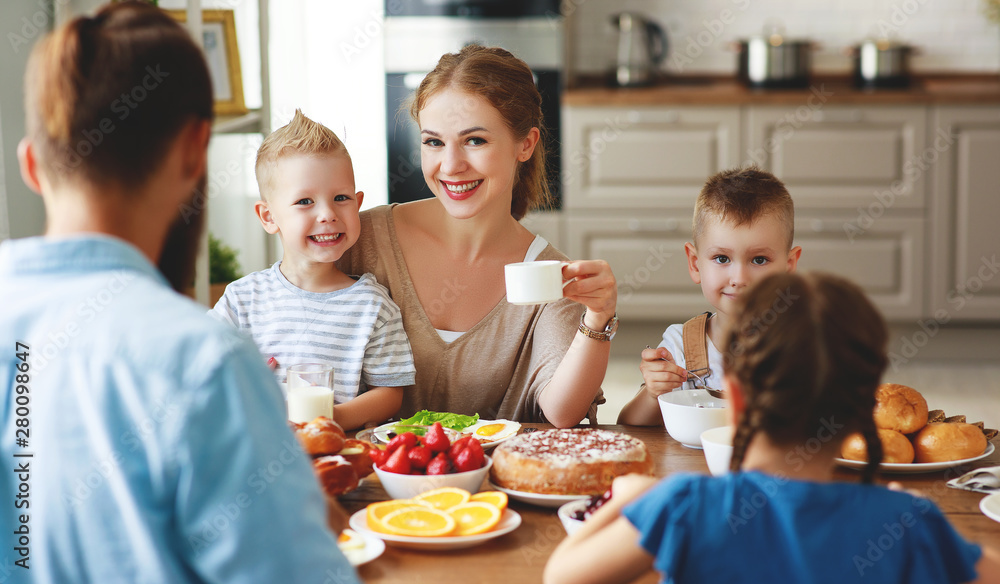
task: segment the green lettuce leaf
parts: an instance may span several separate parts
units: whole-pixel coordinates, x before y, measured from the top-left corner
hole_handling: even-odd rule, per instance
[[[440,422],[443,427],[458,431],[461,431],[474,424],[480,419],[478,414],[471,416],[457,414],[446,412],[434,412],[426,410],[421,410],[412,417],[398,421],[397,425],[430,425],[436,422]]]

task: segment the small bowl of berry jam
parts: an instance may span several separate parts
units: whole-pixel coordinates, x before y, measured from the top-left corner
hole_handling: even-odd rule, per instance
[[[582,526],[585,520],[601,506],[611,498],[611,491],[610,489],[603,494],[586,499],[573,500],[559,507],[557,514],[565,529],[568,535],[572,535],[576,531]]]

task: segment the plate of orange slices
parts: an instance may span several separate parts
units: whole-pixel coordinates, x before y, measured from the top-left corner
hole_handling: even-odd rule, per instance
[[[474,494],[449,486],[423,493],[411,499],[390,500],[374,503],[352,515],[349,520],[350,527],[358,532],[378,537],[390,545],[410,549],[443,551],[471,547],[506,534],[516,529],[521,523],[520,514],[507,508],[507,495],[494,490]]]

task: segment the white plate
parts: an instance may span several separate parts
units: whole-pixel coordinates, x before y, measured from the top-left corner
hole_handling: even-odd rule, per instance
[[[359,433],[358,438],[368,440],[376,444],[386,444],[391,440],[389,433],[394,432],[394,428],[398,425],[398,422],[390,422],[369,430],[361,431],[366,433],[364,434]],[[484,450],[488,452],[501,443],[513,438],[516,434],[502,439],[489,442],[479,441]],[[511,422],[508,420],[479,420],[475,425],[483,425],[488,423]],[[466,435],[471,435],[471,429],[462,430],[461,434]],[[446,432],[457,432],[446,428]]]
[[[985,452],[978,456],[965,459],[932,463],[913,463],[909,464],[895,463],[882,463],[879,470],[886,473],[905,474],[925,473],[938,471],[973,462],[984,458],[990,455],[994,452],[995,448],[992,443],[988,443]],[[863,469],[868,462],[860,461],[848,460],[840,458],[835,458],[836,462],[843,466],[856,469]]]
[[[352,566],[356,567],[367,563],[379,557],[385,550],[385,543],[380,539],[366,532],[354,531],[365,543],[364,547],[359,549],[341,550]]]
[[[560,495],[540,494],[528,492],[512,490],[501,487],[489,482],[489,484],[492,488],[505,493],[511,498],[526,503],[538,506],[552,508],[557,508],[568,502],[584,499],[589,499],[592,495]]]
[[[980,508],[984,515],[1000,523],[1000,493],[993,493],[983,498],[980,503]]]
[[[491,531],[480,534],[465,536],[426,537],[402,536],[378,533],[369,529],[367,521],[367,510],[363,509],[350,516],[349,525],[357,532],[379,538],[389,544],[397,547],[420,550],[441,551],[471,547],[506,534],[517,528],[521,523],[521,517],[517,512],[510,509],[505,510],[499,523]]]
[[[478,437],[477,436],[484,451],[490,451],[498,445],[518,435],[522,426],[518,423],[508,420],[501,419],[499,420],[483,420],[481,419],[472,426],[462,431],[462,434],[467,435],[473,435],[474,428],[495,423],[517,424],[517,428],[515,429],[514,433],[501,439],[489,441],[485,441]]]

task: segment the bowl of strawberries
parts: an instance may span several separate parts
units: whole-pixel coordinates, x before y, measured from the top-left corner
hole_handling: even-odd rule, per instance
[[[398,433],[389,441],[384,450],[378,449],[371,453],[375,472],[388,495],[394,499],[408,499],[427,491],[443,487],[457,487],[473,493],[479,492],[493,462],[484,452],[478,440],[471,436],[463,436],[442,427],[440,423],[435,423],[431,426]]]

